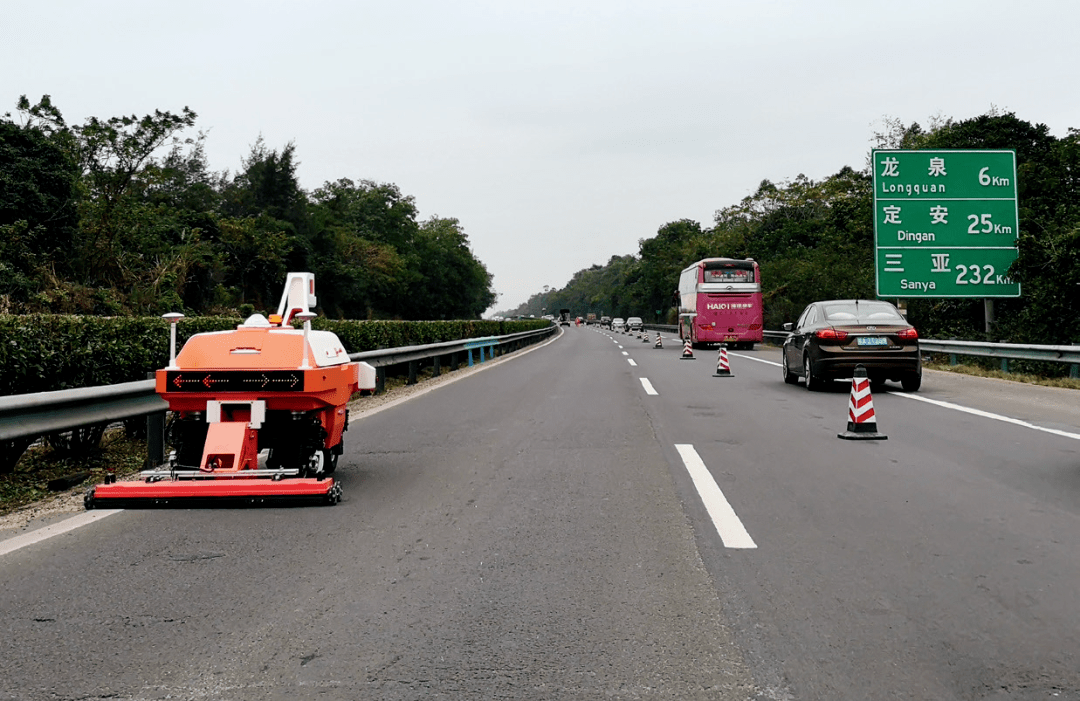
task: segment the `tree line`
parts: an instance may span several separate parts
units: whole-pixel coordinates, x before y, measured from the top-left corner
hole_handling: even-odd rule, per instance
[[[468,238],[459,219],[434,216],[419,222],[416,201],[393,184],[342,178],[307,192],[299,186],[295,143],[276,149],[257,139],[236,173],[211,171],[205,153],[205,132],[185,136],[195,125],[197,114],[186,107],[179,113],[157,111],[144,117],[124,116],[68,124],[47,95],[34,105],[24,96],[17,103],[17,119],[9,113],[0,117],[0,313],[51,313],[105,315],[158,314],[171,311],[205,314],[274,310],[287,270],[315,272],[323,314],[342,319],[475,319],[496,300],[489,271],[471,252]]]
[[[847,167],[817,182],[804,176],[779,184],[767,180],[739,203],[717,210],[711,228],[686,218],[662,225],[654,238],[640,240],[638,254],[612,256],[607,263],[578,271],[565,287],[538,292],[520,306],[501,315],[540,314],[542,309],[570,308],[575,315],[642,316],[646,321],[677,323],[672,297],[681,269],[705,257],[755,258],[761,268],[766,329],[779,329],[782,323],[795,320],[807,303],[823,299],[875,297],[872,177],[869,158],[864,168]],[[1071,127],[1064,138],[1053,137],[1045,125],[1026,122],[1009,113],[994,111],[968,120],[934,119],[927,128],[887,118],[884,130],[876,134],[874,148],[925,149],[1012,149],[1016,151],[1019,218],[1018,258],[1008,274],[1022,284],[1022,297],[995,300],[995,340],[1023,343],[1064,344],[1080,342],[1080,176],[1080,130]],[[908,317],[924,337],[983,340],[984,312],[981,299],[906,299]]]

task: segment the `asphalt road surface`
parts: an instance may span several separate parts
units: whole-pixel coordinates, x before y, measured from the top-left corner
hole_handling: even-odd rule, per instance
[[[906,395],[894,384],[872,396],[884,441],[844,441],[849,383],[819,393],[782,383],[777,349],[730,353],[733,377],[713,378],[718,353],[700,350],[688,361],[672,338],[659,350],[633,336],[572,327],[553,342],[351,423],[338,471],[346,498],[336,507],[124,511],[0,556],[0,699],[787,699],[1080,700],[1080,409],[1074,392],[927,372],[921,392]]]

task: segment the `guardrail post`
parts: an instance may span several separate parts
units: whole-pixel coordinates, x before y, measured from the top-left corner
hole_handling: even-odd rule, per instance
[[[1070,377],[1074,379],[1080,379],[1080,364],[1070,364]]]
[[[147,441],[147,454],[146,465],[147,469],[162,465],[165,461],[165,427],[166,411],[150,413],[146,417]]]
[[[408,374],[407,385],[414,385],[418,383],[418,361],[414,360],[408,362]]]
[[[485,361],[485,347],[480,345],[479,350],[479,362],[482,363]]]
[[[147,449],[147,455],[144,467],[148,469],[164,464],[165,460],[165,427],[166,411],[150,413],[146,415]],[[155,379],[155,373],[147,373],[147,379]]]
[[[468,364],[467,362],[468,367],[472,367],[474,365],[473,360],[472,348],[467,350],[468,358]]]
[[[436,355],[433,359],[433,377],[438,377],[441,373],[441,364],[442,356]]]
[[[1002,372],[1007,373],[1009,372],[1009,358],[1001,358],[1001,368]]]
[[[376,373],[375,394],[380,394],[385,392],[385,386],[386,370],[384,366],[376,367]]]
[[[949,354],[950,364],[954,366],[959,364],[958,361],[958,356],[955,354]]]

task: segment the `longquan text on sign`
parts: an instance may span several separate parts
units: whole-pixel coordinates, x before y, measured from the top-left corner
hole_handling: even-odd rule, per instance
[[[1019,297],[1020,284],[1008,278],[1007,272],[1017,256],[1018,218],[1015,151],[960,150],[914,151],[874,150],[873,155],[874,218],[877,295],[881,297],[972,297],[976,298]]]

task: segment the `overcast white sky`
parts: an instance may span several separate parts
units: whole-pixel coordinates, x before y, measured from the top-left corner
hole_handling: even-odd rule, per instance
[[[729,1],[545,0],[541,2],[400,0],[311,2],[204,0],[162,3],[149,0],[0,0],[0,113],[12,111],[20,94],[34,101],[48,93],[69,122],[190,107],[197,112],[212,169],[234,171],[260,133],[271,149],[296,142],[301,184],[307,189],[344,177],[394,183],[416,200],[422,220],[434,215],[459,218],[477,256],[493,274],[499,309],[513,308],[546,285],[562,287],[577,270],[633,252],[663,224],[686,217],[711,226],[714,211],[738,202],[766,178],[780,182],[799,174],[822,179],[846,165],[860,168],[885,115],[925,124],[931,115],[973,118],[995,105],[1062,136],[1080,124],[1080,3],[1075,0],[896,0]]]

